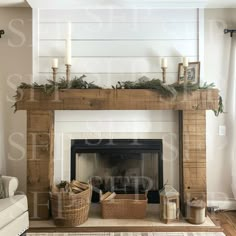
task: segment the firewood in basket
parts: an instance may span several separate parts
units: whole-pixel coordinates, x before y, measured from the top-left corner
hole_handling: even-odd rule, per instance
[[[106,192],[106,193],[100,196],[100,201],[103,201],[104,200],[112,194],[111,192]]]
[[[70,187],[73,188],[71,189],[79,192],[85,191],[84,190],[75,186]]]
[[[73,180],[75,181],[72,181],[71,185],[72,183],[72,187],[73,186],[83,190],[87,190],[88,188],[88,184],[83,183],[77,180]]]
[[[81,182],[80,181],[79,188],[80,188],[84,190],[87,190],[89,186],[88,185],[88,184]]]
[[[103,200],[106,201],[111,200],[115,198],[116,194],[114,191],[112,194],[111,194],[106,198]]]
[[[83,190],[76,188],[72,187],[72,192],[76,194],[81,193]]]
[[[71,182],[71,186],[77,188],[79,188],[79,181],[74,180]]]

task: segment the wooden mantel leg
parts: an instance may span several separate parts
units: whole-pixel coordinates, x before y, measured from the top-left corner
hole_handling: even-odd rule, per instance
[[[185,216],[185,203],[195,197],[203,199],[206,203],[207,190],[206,185],[206,118],[205,111],[180,111],[180,169],[180,184],[181,206],[181,211]]]
[[[27,114],[27,194],[29,206],[29,210],[30,218],[33,219],[41,220],[49,218],[49,190],[53,183],[53,173],[54,167],[53,163],[54,135],[54,111],[28,111]]]

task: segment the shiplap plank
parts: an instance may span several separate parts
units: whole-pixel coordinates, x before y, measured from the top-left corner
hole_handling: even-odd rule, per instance
[[[166,111],[162,110],[150,111],[132,110],[126,111],[121,111],[123,112],[112,110],[108,112],[99,110],[101,111],[56,111],[55,114],[55,122],[88,122],[97,121],[110,122],[108,121],[117,122],[134,122],[132,121],[141,122],[176,122],[178,119],[178,112],[176,111]]]
[[[108,56],[114,57],[117,56],[121,57],[122,56],[126,57],[129,56],[145,56],[149,57],[154,56],[163,56],[161,57],[170,56],[197,56],[197,40],[193,40],[183,41],[179,40],[167,41],[163,40],[151,41],[112,41],[106,40],[108,41],[72,41],[72,56],[77,57],[81,57],[85,56],[89,57]],[[45,40],[39,42],[39,56],[49,56],[60,57],[65,55],[65,41],[43,41]]]
[[[94,0],[77,0],[57,1],[55,0],[49,1],[45,5],[45,1],[33,0],[27,0],[32,8],[45,9],[56,9],[54,10],[63,9],[81,9],[85,10],[90,9],[140,9],[191,9],[203,8],[206,7],[206,0],[188,0],[190,1],[184,0],[144,0],[140,1],[134,0],[116,1]]]
[[[142,57],[128,58],[103,58],[105,57],[99,58],[88,58],[72,58],[72,64],[71,71],[75,73],[88,73],[86,72],[95,73],[130,73],[157,72],[161,72],[160,63],[159,64],[160,59],[159,57],[151,58]],[[51,72],[51,57],[39,57],[39,72]],[[178,72],[178,63],[182,62],[182,57],[173,57],[168,63],[168,72]],[[64,58],[59,58],[59,67],[58,72],[65,72]],[[190,58],[190,61],[194,61],[198,58]]]
[[[80,132],[145,132],[150,132],[177,133],[178,131],[178,127],[177,122],[139,122],[135,121],[129,122],[116,122],[118,121],[112,122],[104,122],[100,121],[102,122],[56,122],[56,126],[55,128],[56,132],[72,133],[76,133],[75,128],[76,126],[76,130],[80,130]]]
[[[180,23],[176,22],[168,23],[170,22],[150,23],[110,23],[104,23],[72,23],[72,40],[81,39],[81,40],[98,39],[136,39],[180,39],[184,40],[191,39],[197,39],[197,23],[187,22]],[[39,26],[39,35],[40,39],[47,39],[54,40],[58,39],[62,40],[66,38],[67,30],[67,23],[41,23]]]
[[[162,79],[162,74],[160,73],[125,73],[116,73],[118,74],[110,73],[97,73],[95,74],[91,73],[87,73],[86,76],[85,80],[88,82],[94,82],[98,85],[104,88],[111,88],[112,84],[114,86],[116,85],[118,81],[136,81],[142,77],[145,76],[149,78],[150,79],[156,78],[157,79]],[[46,80],[52,79],[52,73],[40,73],[39,78],[38,76],[37,81],[39,81],[39,83],[44,83],[48,81]],[[178,73],[167,73],[166,80],[168,84],[174,83],[176,82],[178,77]],[[57,80],[58,80],[63,77],[65,77],[65,73],[58,73],[57,76]],[[76,76],[80,76],[83,74],[81,73],[72,73],[70,78],[74,78]]]
[[[123,10],[115,9],[111,9],[91,10],[93,9],[81,10],[76,9],[68,10],[50,10],[40,9],[40,22],[138,22],[136,23],[143,22],[197,22],[197,9],[178,9],[180,10],[172,9],[154,9],[156,10],[150,9],[129,9]]]

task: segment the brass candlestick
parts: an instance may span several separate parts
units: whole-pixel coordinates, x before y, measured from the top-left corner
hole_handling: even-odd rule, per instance
[[[186,66],[182,67],[184,68],[184,83],[186,86],[187,82],[187,71],[188,67]]]
[[[167,67],[161,67],[162,69],[162,71],[163,83],[166,83],[166,73]]]
[[[70,78],[71,74],[70,76],[71,72],[71,65],[70,64],[66,64],[66,79],[68,83],[70,80]]]
[[[187,99],[187,72],[188,66],[183,66],[184,72],[184,98],[183,98],[185,102]]]
[[[56,82],[56,78],[57,70],[59,68],[55,67],[52,67],[53,73],[53,81]]]

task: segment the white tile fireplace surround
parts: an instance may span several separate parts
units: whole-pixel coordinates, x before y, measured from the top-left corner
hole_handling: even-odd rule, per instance
[[[70,180],[70,154],[71,140],[74,139],[163,139],[163,161],[164,183],[167,181],[177,189],[179,189],[179,149],[178,112],[172,111],[55,111],[55,136],[54,159],[54,179],[56,183],[62,180]]]

